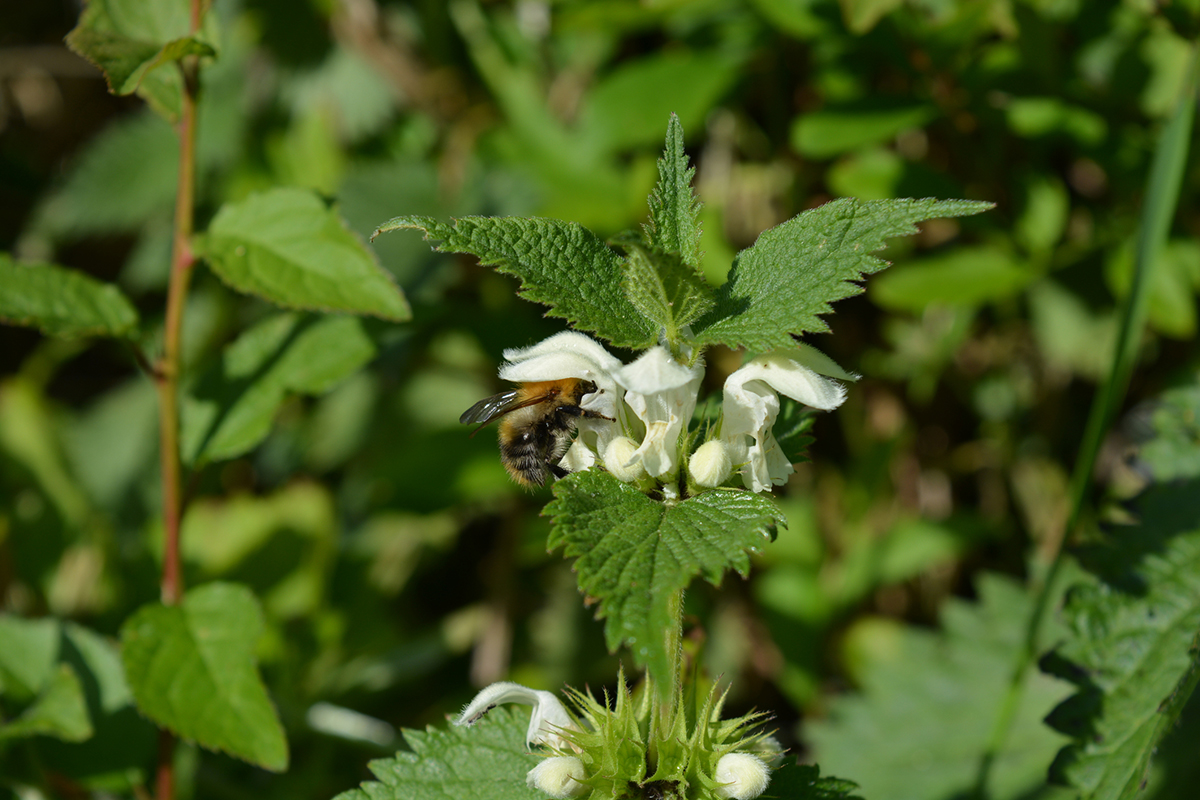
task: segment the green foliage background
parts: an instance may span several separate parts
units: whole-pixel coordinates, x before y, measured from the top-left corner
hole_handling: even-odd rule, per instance
[[[859,782],[864,797],[948,799],[968,789],[1039,581],[1066,523],[1068,483],[1093,395],[1111,363],[1152,151],[1186,77],[1195,8],[1076,0],[735,0],[452,2],[217,0],[221,56],[204,73],[199,136],[199,217],[211,254],[235,251],[255,225],[215,211],[265,189],[309,188],[330,199],[360,238],[391,216],[540,215],[581,223],[604,237],[643,223],[668,113],[678,113],[697,172],[704,273],[715,283],[761,231],[833,198],[958,197],[996,202],[990,214],[923,224],[920,236],[892,241],[884,256],[897,263],[825,317],[833,333],[806,339],[863,376],[840,411],[817,418],[811,455],[781,496],[788,523],[742,578],[693,585],[687,600],[689,654],[733,685],[729,707],[773,711],[780,740],[831,774]],[[562,324],[516,296],[516,281],[398,232],[372,245],[413,306],[412,322],[287,314],[235,291],[237,273],[198,271],[186,314],[183,443],[194,472],[182,539],[187,586],[234,581],[251,586],[265,613],[256,655],[291,748],[289,771],[276,775],[189,745],[178,756],[181,797],[331,797],[367,778],[366,762],[405,747],[395,728],[438,724],[484,684],[506,678],[542,688],[611,684],[617,667],[561,553],[546,554],[548,491],[529,495],[507,481],[489,435],[470,438],[457,415],[498,386],[500,352],[554,334]],[[159,495],[154,390],[124,343],[0,328],[0,610],[0,723],[0,783],[6,793],[24,785],[130,793],[153,769],[154,732],[134,711],[104,640],[158,593]],[[133,299],[152,352],[165,293],[178,146],[170,125],[133,98],[109,96],[100,74],[61,45],[78,12],[68,3],[8,3],[0,13],[0,250],[24,261],[55,262],[116,283]],[[1129,461],[1130,447],[1147,438],[1156,396],[1197,376],[1200,161],[1191,153],[1170,238],[1149,290],[1149,328],[1122,421],[1106,441],[1086,533],[1150,476],[1196,481],[1172,460]],[[1032,675],[1012,733],[1021,746],[997,759],[994,798],[1075,797],[1042,783],[1065,739],[1040,720],[1084,683],[1067,668]],[[1189,783],[1200,715],[1185,713],[1152,771],[1144,797],[1171,800]],[[1042,650],[1084,626],[1092,600],[1078,591],[1049,624]],[[710,390],[740,362],[719,347],[710,354]],[[1194,411],[1169,417],[1175,441],[1194,442]],[[95,326],[129,327],[129,308],[99,309]],[[1149,519],[1169,517],[1164,489],[1147,501]],[[10,626],[14,617],[58,617],[33,631]],[[1087,768],[1090,751],[1056,763],[1059,773]],[[1100,592],[1136,582],[1104,574]],[[5,663],[17,646],[39,658]],[[1065,650],[1075,664],[1105,656]]]

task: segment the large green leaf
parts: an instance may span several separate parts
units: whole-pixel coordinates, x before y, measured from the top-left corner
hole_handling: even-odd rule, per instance
[[[823,769],[855,778],[866,795],[894,800],[947,800],[964,796],[973,787],[980,753],[987,750],[1000,699],[1011,678],[1011,654],[1022,644],[1031,601],[1023,589],[1006,578],[984,573],[977,582],[979,603],[952,601],[942,610],[942,633],[883,623],[864,623],[849,636],[857,657],[860,693],[836,698],[829,706],[829,719],[806,723],[805,732]],[[1063,739],[1044,725],[1041,718],[1066,694],[1066,686],[1042,674],[1028,674],[1007,744],[997,755],[987,796],[995,800],[1017,800],[1044,783],[1046,771]]]
[[[182,453],[188,462],[211,461],[236,457],[252,449],[266,437],[278,408],[290,393],[322,394],[365,364],[375,355],[375,346],[357,318],[341,316],[316,317],[281,313],[262,322],[246,332],[227,348],[219,361],[202,374],[185,399],[182,411]]]
[[[374,235],[400,229],[422,230],[428,239],[441,240],[438,251],[474,254],[484,264],[521,279],[520,295],[529,300],[549,305],[548,315],[568,319],[578,329],[591,331],[621,347],[648,347],[657,341],[658,331],[622,292],[623,259],[600,239],[577,223],[541,218],[494,217],[464,217],[448,225],[428,217],[402,216],[391,219],[379,227]]]
[[[425,732],[406,730],[402,734],[412,752],[398,752],[394,758],[374,760],[369,765],[377,780],[338,795],[336,800],[461,800],[465,798],[486,798],[490,800],[544,800],[545,795],[527,786],[525,776],[542,758],[528,751],[525,741],[528,720],[505,708],[496,708],[485,719],[472,727],[427,728]]]
[[[263,627],[262,613],[251,591],[237,584],[210,583],[188,592],[178,607],[151,603],[136,611],[122,626],[123,661],[130,687],[142,713],[178,735],[210,749],[222,751],[275,772],[287,769],[288,751],[283,729],[255,667],[255,648]]]
[[[1064,612],[1071,633],[1048,661],[1046,667],[1077,684],[1079,692],[1057,708],[1048,721],[1076,740],[1061,752],[1051,774],[1089,800],[1132,798],[1138,794],[1158,744],[1171,731],[1200,676],[1197,636],[1200,624],[1200,441],[1196,436],[1196,411],[1200,406],[1200,387],[1191,386],[1168,393],[1152,422],[1157,435],[1143,451],[1146,463],[1159,481],[1138,497],[1132,506],[1138,525],[1111,527],[1102,543],[1082,553],[1084,561],[1096,574],[1096,580],[1073,588]]]
[[[743,576],[749,572],[749,553],[770,541],[777,523],[784,521],[772,501],[741,490],[713,490],[677,503],[658,502],[605,472],[587,470],[554,484],[555,499],[545,508],[553,523],[548,545],[552,548],[564,545],[567,557],[576,557],[575,569],[581,590],[599,600],[598,616],[605,618],[606,641],[610,651],[627,644],[638,663],[647,666],[655,680],[665,680],[669,674],[669,661],[677,655],[666,648],[676,624],[671,606],[695,576],[702,576],[715,586],[730,567]]]
[[[198,239],[198,252],[224,281],[237,290],[260,296],[283,307],[313,310],[340,311],[377,316],[392,321],[404,321],[412,316],[406,299],[366,246],[344,226],[340,216],[311,191],[294,188],[280,188],[253,195],[239,202],[225,204],[216,215],[206,235]]]
[[[718,297],[718,305],[695,324],[696,339],[703,343],[763,350],[794,346],[793,334],[828,331],[828,327],[818,316],[830,312],[830,303],[863,291],[855,282],[886,267],[888,263],[870,254],[882,248],[888,238],[916,233],[915,222],[938,217],[953,217],[979,213],[991,207],[988,203],[956,200],[914,199],[866,201],[844,198],[813,209],[761,234],[755,244],[739,254]]]
[[[14,262],[7,254],[0,253],[0,321],[39,328],[45,333],[64,337],[99,336],[121,337],[131,333],[138,321],[138,313],[117,287],[96,280],[82,273],[51,264],[26,264]]]

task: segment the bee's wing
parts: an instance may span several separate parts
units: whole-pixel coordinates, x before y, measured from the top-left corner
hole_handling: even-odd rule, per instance
[[[485,398],[476,403],[460,415],[460,423],[465,424],[479,423],[484,426],[491,421],[516,408],[518,404],[517,398],[519,393],[519,389],[513,389]]]

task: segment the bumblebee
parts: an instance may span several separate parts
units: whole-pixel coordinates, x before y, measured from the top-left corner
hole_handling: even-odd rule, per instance
[[[598,392],[594,382],[577,378],[559,380],[524,383],[513,389],[481,400],[461,415],[460,422],[464,424],[480,423],[480,428],[500,417],[499,444],[502,464],[515,482],[526,487],[543,486],[549,473],[561,478],[567,472],[558,465],[568,449],[578,418],[612,419],[595,411],[583,409],[580,404],[584,396]]]

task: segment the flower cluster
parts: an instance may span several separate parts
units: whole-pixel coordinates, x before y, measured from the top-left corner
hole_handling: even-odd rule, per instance
[[[696,487],[711,488],[723,484],[737,471],[747,489],[758,493],[784,483],[794,470],[771,431],[780,410],[779,393],[817,409],[829,410],[841,405],[846,392],[840,382],[857,379],[819,351],[806,345],[759,355],[730,375],[724,383],[722,420],[688,458],[688,431],[704,370],[700,358],[682,364],[663,346],[652,347],[630,364],[623,364],[591,338],[567,330],[528,348],[507,350],[500,378],[521,383],[579,378],[593,382],[598,390],[584,398],[580,406],[608,419],[581,417],[577,437],[559,464],[566,471],[587,470],[598,463],[623,482],[637,483],[653,478],[667,490],[684,465]]]
[[[774,738],[753,730],[762,718],[758,713],[731,720],[720,720],[723,697],[713,692],[692,725],[681,719],[651,719],[654,703],[633,703],[622,677],[622,687],[618,692],[613,710],[588,695],[571,693],[582,720],[576,720],[554,694],[506,682],[494,684],[481,691],[463,710],[453,724],[472,726],[499,704],[509,702],[533,706],[525,745],[546,747],[550,752],[526,774],[527,786],[559,800],[586,796],[617,796],[624,787],[670,786],[672,790],[667,796],[693,796],[688,787],[696,786],[702,795],[725,800],[752,800],[763,793],[770,782],[771,764],[782,755]]]

